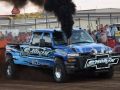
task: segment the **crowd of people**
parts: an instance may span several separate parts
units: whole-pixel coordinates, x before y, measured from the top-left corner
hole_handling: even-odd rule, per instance
[[[115,25],[106,25],[104,26],[101,24],[98,30],[93,30],[95,31],[88,30],[89,34],[93,37],[94,41],[99,42],[97,43],[102,43],[106,45],[110,42],[108,41],[112,39],[113,41],[113,45],[115,42],[114,43],[115,38],[115,36],[114,38],[116,31],[117,33],[118,29]],[[111,47],[113,47],[112,45]]]
[[[7,43],[26,43],[30,40],[31,32],[19,32],[19,34],[17,35],[13,35],[15,34],[11,32],[3,34],[4,33],[0,32],[0,48],[4,48],[5,47]]]
[[[94,41],[96,41],[98,43],[102,43],[106,45],[108,45],[109,44],[110,46],[109,41],[110,40],[112,39],[112,43],[110,47],[114,48],[112,47],[116,46],[113,44],[115,44],[114,37],[115,34],[118,30],[116,26],[114,25],[107,25],[103,26],[102,24],[100,25],[98,30],[95,30],[91,31],[93,30],[88,30],[88,33],[93,37]],[[31,34],[31,32],[19,32],[19,34],[17,35],[15,35],[11,32],[3,34],[4,33],[0,32],[0,48],[3,47],[8,43],[21,43],[28,42],[30,38]]]

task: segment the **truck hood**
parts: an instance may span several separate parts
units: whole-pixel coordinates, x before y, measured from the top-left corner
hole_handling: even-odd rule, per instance
[[[98,53],[102,53],[106,50],[110,48],[104,45],[104,44],[90,43],[85,43],[83,44],[73,44],[68,47],[72,48],[74,50],[78,53],[90,53],[92,50],[96,50]]]
[[[105,51],[112,50],[110,47],[103,45],[105,44],[93,43],[81,43],[83,44],[79,43],[81,44],[73,44],[66,46],[61,46],[57,47],[57,49],[61,49],[67,53],[69,54],[70,53],[89,53],[93,51],[94,50],[98,52],[96,53],[104,53]]]

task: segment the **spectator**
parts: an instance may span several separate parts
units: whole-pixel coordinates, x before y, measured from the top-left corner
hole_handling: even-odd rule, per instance
[[[6,37],[9,42],[12,42],[13,38],[12,32],[9,32],[7,36],[8,37]]]
[[[100,42],[100,32],[101,34],[100,29],[98,29],[96,33],[96,40],[99,44]]]
[[[101,28],[100,37],[100,42],[104,44],[106,44],[107,40],[107,36],[105,28]]]
[[[0,32],[0,40],[4,39],[4,36],[2,32]]]
[[[105,25],[104,29],[105,27],[107,37],[110,38],[112,36],[110,30],[111,32],[111,27],[110,29],[109,25]]]
[[[110,33],[111,31],[111,35],[113,38],[115,34],[118,30],[116,26],[114,25],[112,25],[111,28]]]

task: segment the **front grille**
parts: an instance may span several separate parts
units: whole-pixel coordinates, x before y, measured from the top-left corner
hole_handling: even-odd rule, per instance
[[[108,55],[96,55],[97,59],[104,58],[106,58],[110,56]]]
[[[107,54],[101,54],[93,55],[89,53],[84,53],[86,54],[80,54],[80,57],[85,57],[83,58],[90,59],[98,57],[97,58],[97,59],[102,58],[106,58],[110,56]]]
[[[77,58],[76,67],[79,67],[80,69],[84,69],[84,67],[88,59],[92,59],[99,60],[103,58],[108,58],[110,56],[106,54],[105,55],[103,54],[94,55],[88,54],[83,54],[82,56],[81,54],[79,58]],[[99,64],[98,67],[107,67],[109,65],[103,64]]]

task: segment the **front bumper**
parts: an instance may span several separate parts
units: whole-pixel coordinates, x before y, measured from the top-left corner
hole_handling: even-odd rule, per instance
[[[94,70],[99,71],[111,68],[112,67],[115,65],[119,64],[120,62],[120,54],[112,53],[114,54],[102,54],[92,55],[88,54],[84,55],[80,55],[79,57],[75,58],[76,60],[76,62],[68,63],[67,61],[65,64],[67,71],[74,71],[78,70],[76,71],[80,70],[78,71],[90,70]]]

